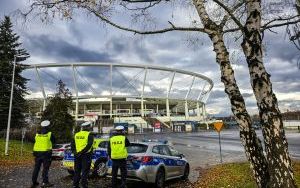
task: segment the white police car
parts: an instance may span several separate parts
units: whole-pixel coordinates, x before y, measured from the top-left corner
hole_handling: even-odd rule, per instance
[[[91,170],[92,174],[98,176],[102,177],[106,176],[107,168],[106,166],[108,158],[107,153],[107,147],[109,143],[108,138],[95,138],[94,141],[94,148],[92,156]],[[74,175],[74,155],[71,150],[72,149],[69,149],[65,150],[63,161],[61,166],[68,171],[70,175]]]
[[[127,179],[130,180],[141,181],[149,183],[154,183],[155,187],[159,188],[164,187],[165,181],[171,179],[178,178],[187,179],[189,175],[190,167],[188,162],[185,158],[183,154],[181,154],[177,151],[171,146],[167,144],[159,142],[153,142],[142,142],[132,143],[127,149],[128,153],[127,164]],[[112,169],[112,162],[110,159],[107,166],[108,168],[108,175],[111,175]],[[118,174],[120,176],[120,170]]]

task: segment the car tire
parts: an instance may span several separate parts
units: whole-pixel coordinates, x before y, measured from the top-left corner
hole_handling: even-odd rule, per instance
[[[69,175],[74,176],[75,172],[74,170],[69,170],[68,168],[67,172],[68,170]]]
[[[165,172],[163,168],[160,168],[157,172],[155,182],[155,187],[158,188],[164,188],[165,182]]]
[[[183,180],[187,180],[189,175],[190,169],[189,164],[186,164],[185,167],[183,176],[180,178]]]
[[[93,170],[93,175],[96,176],[101,177],[105,177],[107,174],[107,168],[106,163],[105,161],[101,161],[98,165],[97,163],[97,167],[96,165]]]

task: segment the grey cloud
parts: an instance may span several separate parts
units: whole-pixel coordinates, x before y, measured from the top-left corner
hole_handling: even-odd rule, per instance
[[[141,45],[139,45],[137,40],[132,40],[131,38],[127,37],[122,37],[124,38],[118,37],[111,37],[106,43],[106,47],[109,51],[111,53],[117,56],[124,54],[131,54],[135,55],[145,63],[150,63],[154,61],[151,57],[148,49]]]
[[[287,61],[291,63],[293,59],[299,58],[300,53],[299,52],[299,51],[292,43],[288,41],[287,36],[286,38],[285,28],[282,28],[274,30],[279,33],[277,34],[275,34],[267,31],[264,40],[264,41],[268,42],[266,44],[267,51],[266,52],[267,58],[278,58],[282,60]]]
[[[66,41],[55,39],[53,39],[49,36],[45,35],[33,36],[29,35],[24,43],[25,48],[31,53],[29,54],[35,55],[40,54],[39,55],[54,57],[59,60],[62,61],[70,60],[75,61],[112,61],[112,57],[108,54],[85,49],[79,46],[74,45]]]

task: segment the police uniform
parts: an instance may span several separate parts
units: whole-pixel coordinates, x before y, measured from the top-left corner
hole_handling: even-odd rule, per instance
[[[88,180],[87,180],[90,169],[92,159],[93,143],[93,137],[91,133],[90,135],[90,132],[85,130],[81,130],[81,131],[75,134],[73,142],[71,144],[71,148],[74,154],[75,158],[75,164],[74,168],[75,172],[73,179],[73,187],[75,188],[79,188],[79,183],[81,178],[81,184],[83,188],[87,188],[88,186]],[[83,129],[89,126],[90,124],[91,123],[87,122],[81,125]]]
[[[51,164],[52,150],[52,145],[54,144],[55,140],[53,134],[46,129],[50,124],[51,123],[47,120],[46,120],[41,123],[42,129],[40,133],[37,133],[35,137],[35,141],[33,149],[33,154],[35,157],[35,164],[32,176],[32,186],[30,187],[35,187],[40,184],[37,181],[37,180],[41,165],[43,165],[42,177],[43,181],[42,187],[50,187],[54,185],[50,183],[49,184],[48,176],[48,172]]]
[[[117,133],[110,138],[110,143],[108,146],[108,154],[112,161],[112,187],[115,188],[117,187],[117,176],[118,170],[120,167],[121,175],[121,186],[119,187],[123,188],[126,187],[127,168],[126,163],[127,156],[128,156],[126,147],[130,145],[129,141],[123,134],[124,127],[122,126],[118,126],[117,128],[116,126]]]

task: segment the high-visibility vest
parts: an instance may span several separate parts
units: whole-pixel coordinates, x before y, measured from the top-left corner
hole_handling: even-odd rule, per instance
[[[105,140],[102,138],[94,138],[93,147],[93,149],[97,149],[98,148],[100,143]]]
[[[75,141],[76,151],[77,153],[81,151],[87,146],[88,142],[88,137],[90,133],[91,132],[85,131],[81,131],[75,134]],[[88,151],[89,153],[92,149],[92,146]]]
[[[51,133],[51,132],[46,133],[48,134],[36,134],[35,139],[34,148],[33,146],[33,151],[38,151],[43,152],[52,150]]]
[[[121,135],[117,135],[110,138],[111,155],[111,158],[114,159],[123,159],[127,158],[128,154],[127,155],[127,150],[125,146],[125,136]]]

